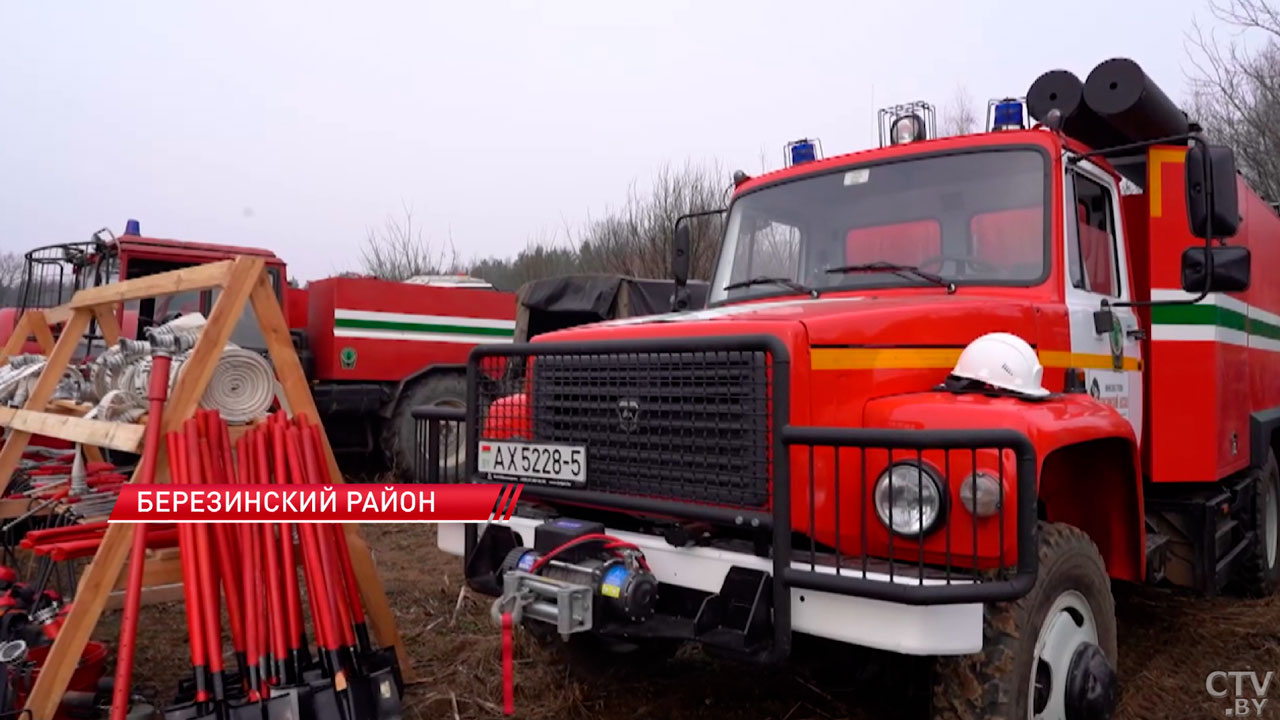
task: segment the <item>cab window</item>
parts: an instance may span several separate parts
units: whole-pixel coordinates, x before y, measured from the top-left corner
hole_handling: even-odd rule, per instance
[[[1118,270],[1116,236],[1112,193],[1107,187],[1079,173],[1073,173],[1074,205],[1072,216],[1068,220],[1067,236],[1069,275],[1074,288],[1111,297],[1118,297],[1121,289]]]

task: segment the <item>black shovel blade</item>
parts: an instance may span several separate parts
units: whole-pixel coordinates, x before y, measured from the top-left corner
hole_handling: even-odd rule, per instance
[[[273,688],[271,697],[264,699],[262,703],[267,720],[314,720],[309,713],[310,691],[306,688],[292,687],[294,688]],[[303,700],[304,693],[307,697],[305,704]]]
[[[401,700],[401,694],[396,684],[394,675],[389,667],[376,672],[352,679],[349,690],[353,706],[362,717],[366,716],[373,720],[403,720],[403,711]]]
[[[394,648],[383,648],[361,654],[359,660],[360,666],[366,674],[371,675],[384,670],[390,670],[395,683],[397,694],[403,695],[404,689],[404,683],[397,657]]]
[[[205,703],[202,709],[202,713],[195,716],[195,720],[226,720],[227,716],[220,703]]]
[[[313,720],[365,720],[362,718],[345,718],[340,707],[340,700],[331,680],[325,679],[320,681],[309,683],[311,694],[311,711]]]
[[[201,709],[198,704],[191,702],[187,702],[170,706],[164,709],[162,716],[164,720],[193,720],[200,716]]]
[[[373,720],[401,720],[403,716],[400,691],[391,668],[383,668],[377,671],[349,678],[347,694],[351,709],[356,716]]]
[[[226,706],[226,715],[227,720],[263,720],[263,706],[261,702],[253,701],[230,704],[229,702]]]

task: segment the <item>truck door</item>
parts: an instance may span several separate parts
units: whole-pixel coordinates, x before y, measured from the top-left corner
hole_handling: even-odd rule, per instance
[[[1118,187],[1114,179],[1091,163],[1080,162],[1068,171],[1065,184],[1066,296],[1070,326],[1072,366],[1084,370],[1086,389],[1097,400],[1113,407],[1130,422],[1139,441],[1142,433],[1142,366],[1138,319],[1132,309],[1110,307],[1111,303],[1131,298],[1125,238],[1119,216]],[[1094,314],[1103,308],[1105,300],[1114,319],[1112,331],[1098,333]]]

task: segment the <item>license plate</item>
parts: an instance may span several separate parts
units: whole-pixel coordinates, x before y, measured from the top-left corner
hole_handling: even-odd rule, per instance
[[[479,472],[494,476],[511,477],[546,484],[568,486],[585,486],[586,474],[586,447],[580,446],[480,440],[477,467]]]

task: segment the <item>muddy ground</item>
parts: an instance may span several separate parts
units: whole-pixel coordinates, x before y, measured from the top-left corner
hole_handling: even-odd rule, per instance
[[[717,661],[689,648],[659,670],[640,676],[616,670],[584,683],[561,660],[521,634],[517,639],[516,696],[517,717],[554,720],[711,717],[738,720],[842,718],[874,720],[916,717],[922,710],[924,666],[920,663],[870,652],[851,652],[821,645],[800,647],[792,664],[783,668],[761,668]],[[1207,696],[1204,678],[1213,670],[1280,670],[1280,598],[1257,601],[1194,598],[1178,592],[1141,588],[1117,591],[1122,689],[1121,719],[1224,718],[1225,701]],[[434,527],[375,525],[366,530],[420,681],[408,693],[409,718],[501,718],[500,643],[497,629],[489,622],[489,601],[462,591],[459,562],[436,551]],[[145,608],[136,674],[148,693],[162,699],[171,694],[178,678],[187,670],[184,620],[181,605],[159,605]],[[102,640],[115,641],[115,616],[101,622],[97,634]],[[1280,690],[1275,690],[1269,705],[1280,705]],[[1280,717],[1280,708],[1268,707],[1272,717]]]

